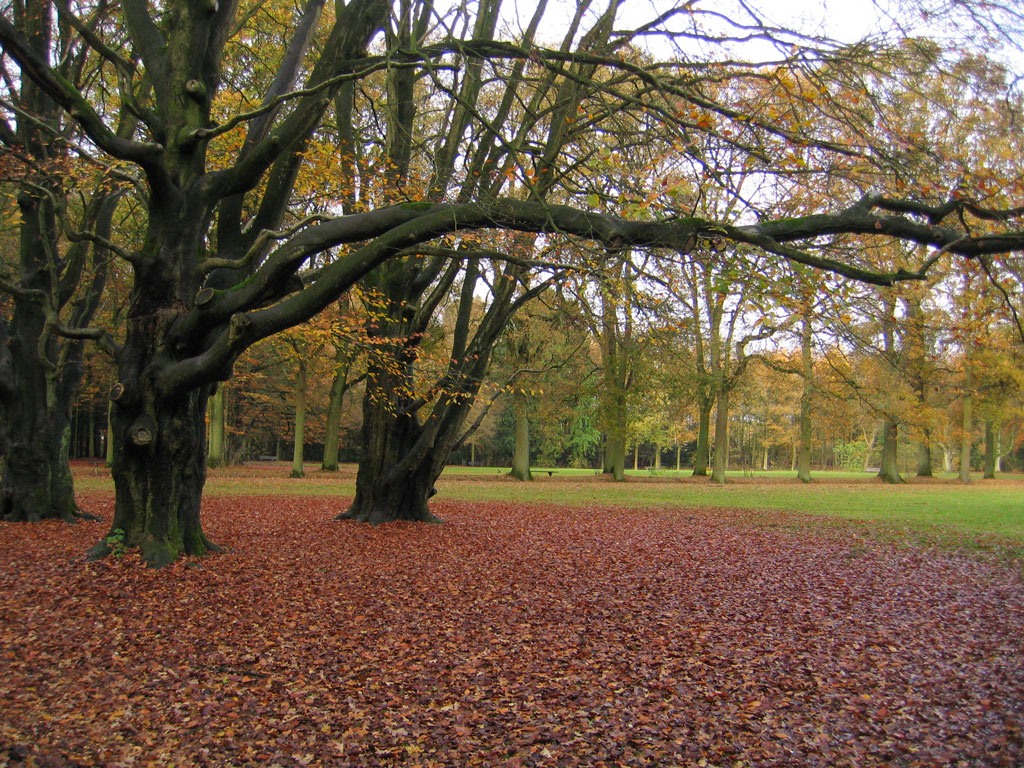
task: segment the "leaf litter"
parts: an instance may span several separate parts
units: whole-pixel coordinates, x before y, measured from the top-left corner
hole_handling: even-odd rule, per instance
[[[1024,591],[1019,570],[968,556],[863,540],[856,533],[797,531],[749,521],[749,512],[582,509],[511,503],[437,503],[443,526],[394,523],[376,528],[334,521],[337,498],[233,496],[206,500],[203,527],[227,553],[151,571],[135,555],[86,564],[82,552],[106,531],[101,523],[3,524],[0,548],[0,766],[558,766],[1018,766],[1024,764]],[[110,512],[111,495],[97,492],[86,499],[89,509]]]

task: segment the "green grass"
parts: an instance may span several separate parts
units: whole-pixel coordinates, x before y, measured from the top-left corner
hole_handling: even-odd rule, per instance
[[[843,472],[816,473],[811,485],[800,484],[790,472],[729,473],[727,485],[717,485],[675,470],[627,472],[627,482],[613,483],[591,470],[566,469],[534,470],[536,482],[522,484],[506,478],[507,468],[450,467],[438,482],[439,499],[559,504],[575,507],[668,508],[695,507],[793,511],[825,518],[881,522],[885,528],[907,528],[932,535],[946,532],[960,536],[992,536],[1024,544],[1024,476],[1005,475],[994,481],[977,481],[965,486],[947,477],[895,486],[880,484],[870,474]],[[306,478],[289,479],[290,462],[266,462],[211,471],[206,488],[207,495],[268,494],[353,496],[355,468],[347,465],[338,473],[324,473],[314,464],[306,465]],[[101,465],[76,466],[76,487],[81,491],[113,489],[110,477]]]

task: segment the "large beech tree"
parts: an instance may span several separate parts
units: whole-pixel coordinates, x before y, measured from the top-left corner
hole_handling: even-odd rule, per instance
[[[119,378],[111,393],[116,501],[113,524],[152,566],[211,549],[198,517],[205,472],[204,412],[212,386],[230,376],[233,362],[250,344],[309,319],[364,277],[392,301],[381,339],[403,357],[445,281],[470,299],[477,285],[489,284],[489,308],[481,319],[458,326],[453,363],[428,410],[417,398],[364,412],[364,461],[350,518],[380,522],[398,518],[431,519],[426,501],[509,312],[543,284],[529,276],[544,239],[573,238],[603,252],[627,249],[672,252],[682,259],[727,242],[880,286],[921,278],[943,257],[983,260],[1024,247],[1015,201],[973,190],[914,192],[913,178],[865,191],[863,167],[888,166],[899,159],[875,150],[870,140],[877,118],[869,99],[855,109],[837,93],[858,88],[868,94],[889,54],[864,46],[849,48],[807,40],[769,27],[746,10],[729,37],[773,36],[793,52],[786,62],[739,64],[734,51],[720,48],[723,20],[712,4],[685,2],[646,24],[620,18],[620,3],[578,3],[571,30],[551,46],[542,31],[547,4],[540,1],[521,35],[503,38],[502,3],[489,0],[447,11],[426,0],[349,0],[325,9],[321,0],[308,0],[276,56],[276,73],[258,92],[235,91],[236,73],[223,62],[233,37],[244,43],[254,17],[233,0],[169,0],[160,4],[123,0],[116,24],[89,27],[76,5],[55,5],[73,31],[102,61],[109,86],[100,97],[66,79],[6,13],[0,15],[0,39],[6,57],[87,137],[80,149],[95,161],[135,170],[135,193],[145,210],[146,230],[140,247],[130,247],[116,235],[92,237],[132,267],[131,309],[121,336],[59,326],[54,332],[100,337],[115,357]],[[672,211],[600,210],[572,180],[588,175],[594,158],[578,137],[614,127],[625,130],[645,129],[670,152],[698,151],[692,136],[710,133],[743,149],[749,164],[769,170],[807,156],[784,151],[789,144],[815,148],[815,164],[800,173],[835,175],[832,205],[791,217],[756,216],[756,205],[726,221]],[[309,219],[297,191],[314,151],[332,128],[356,158],[365,148],[382,147],[379,165],[364,177],[356,203]],[[822,244],[851,235],[908,240],[931,247],[923,258],[882,269],[821,250]],[[663,33],[687,44],[664,62],[627,45],[631,39]],[[722,79],[770,83],[761,100],[737,104]],[[410,366],[372,372],[367,391],[386,395],[397,371],[400,392]],[[343,152],[323,177],[356,173]],[[130,133],[117,130],[124,114],[138,123]],[[384,188],[378,196],[369,193],[371,178]],[[724,169],[707,168],[709,178],[721,178]],[[496,229],[523,233],[499,239]]]

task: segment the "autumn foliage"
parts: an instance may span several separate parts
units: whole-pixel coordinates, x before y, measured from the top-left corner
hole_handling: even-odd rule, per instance
[[[136,553],[85,564],[80,553],[105,530],[100,523],[2,524],[0,543],[0,765],[57,766],[704,766],[1015,766],[1024,762],[1024,597],[1019,570],[973,557],[891,546],[864,538],[855,526],[814,533],[795,529],[786,514],[688,510],[575,509],[517,504],[437,503],[444,526],[398,523],[372,528],[333,521],[344,500],[328,497],[224,497],[204,501],[205,529],[229,552],[200,560],[187,558],[159,571],[144,568]],[[95,492],[87,508],[110,515],[112,496]]]

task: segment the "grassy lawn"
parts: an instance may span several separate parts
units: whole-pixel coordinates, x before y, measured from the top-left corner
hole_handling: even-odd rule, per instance
[[[928,534],[996,537],[1024,545],[1024,476],[1008,475],[989,481],[976,480],[966,487],[949,476],[891,486],[878,483],[871,474],[842,472],[817,473],[811,485],[798,483],[790,472],[731,473],[727,485],[716,485],[675,470],[627,472],[627,482],[613,483],[591,470],[565,469],[536,469],[534,483],[520,483],[507,479],[505,468],[449,467],[438,483],[438,499],[479,502],[504,501],[585,507],[654,508],[724,508],[748,510],[778,510],[805,513],[823,518],[873,521],[889,528],[910,529]],[[351,497],[354,492],[355,466],[345,466],[337,473],[321,472],[316,464],[307,464],[305,479],[289,478],[290,462],[255,462],[239,467],[230,467],[211,471],[205,492],[212,497],[246,494],[279,494]],[[76,464],[76,487],[83,491],[112,489],[111,479],[102,464]]]

